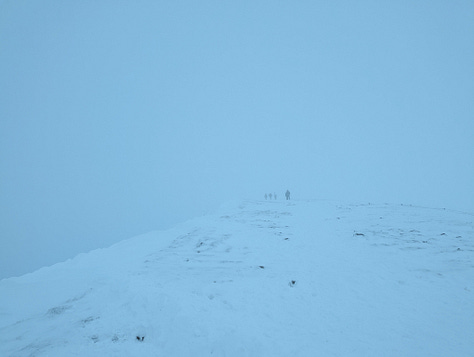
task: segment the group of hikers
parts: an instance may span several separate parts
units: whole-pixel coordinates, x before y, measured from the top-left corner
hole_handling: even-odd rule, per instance
[[[264,196],[265,200],[270,199],[270,200],[275,199],[276,201],[277,197],[277,194],[275,193],[269,193],[268,195],[266,192]],[[285,193],[286,200],[290,200],[290,192],[288,189]]]
[[[271,193],[267,194],[266,192],[264,196],[266,201],[268,199],[272,200],[270,199],[274,198],[276,200],[277,198],[277,194],[275,193],[273,194]]]

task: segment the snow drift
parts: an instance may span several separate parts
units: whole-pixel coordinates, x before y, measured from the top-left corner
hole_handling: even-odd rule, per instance
[[[474,233],[472,214],[419,207],[387,205],[350,205],[324,201],[247,201],[223,207],[219,213],[198,218],[166,231],[150,233],[121,242],[107,249],[97,250],[24,276],[0,281],[0,356],[395,356],[472,356],[474,352]]]

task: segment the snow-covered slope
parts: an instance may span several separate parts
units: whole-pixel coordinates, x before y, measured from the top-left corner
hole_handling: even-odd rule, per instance
[[[474,356],[474,238],[473,215],[453,211],[394,205],[345,205],[324,201],[247,201],[223,207],[219,213],[195,219],[168,231],[151,233],[124,241],[107,249],[98,250],[25,276],[0,281],[0,356],[438,356]]]

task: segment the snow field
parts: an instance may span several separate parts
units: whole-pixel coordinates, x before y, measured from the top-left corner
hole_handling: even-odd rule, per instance
[[[97,250],[24,276],[0,281],[0,356],[18,356],[316,356],[472,356],[474,352],[474,240],[473,215],[461,212],[397,205],[352,205],[323,201],[246,201],[228,205],[215,214],[194,219],[167,231],[150,233],[121,242],[107,249]]]

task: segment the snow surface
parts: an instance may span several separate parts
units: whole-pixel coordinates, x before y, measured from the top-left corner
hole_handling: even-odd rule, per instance
[[[0,281],[0,356],[474,356],[474,235],[473,214],[437,209],[395,205],[352,205],[323,201],[246,201],[227,205],[217,213],[192,220],[167,231],[155,232],[123,241],[107,249],[100,249],[24,276]]]

